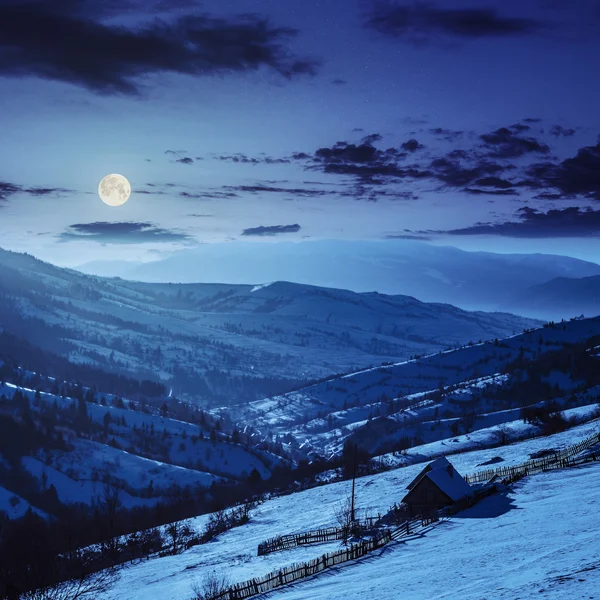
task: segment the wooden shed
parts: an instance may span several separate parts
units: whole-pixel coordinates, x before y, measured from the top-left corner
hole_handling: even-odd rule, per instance
[[[451,505],[471,494],[471,487],[444,456],[427,465],[407,487],[409,491],[401,501],[407,505],[410,517],[419,515],[428,516],[441,508]]]

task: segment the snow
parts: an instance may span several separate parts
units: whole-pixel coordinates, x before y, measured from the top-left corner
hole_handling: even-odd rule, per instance
[[[36,508],[31,506],[26,500],[9,490],[1,486],[0,487],[0,511],[5,512],[9,518],[21,518],[27,511],[30,508],[40,516],[45,516],[45,513]]]
[[[429,479],[442,491],[453,500],[457,501],[469,495],[472,491],[470,487],[452,466],[433,469],[424,475]]]
[[[550,472],[526,478],[505,495],[494,496],[440,524],[423,536],[392,544],[356,563],[334,569],[320,576],[271,593],[269,598],[362,600],[366,598],[395,599],[400,596],[420,600],[435,598],[474,600],[497,598],[526,600],[540,596],[538,590],[545,589],[556,598],[590,598],[600,583],[598,573],[592,571],[561,584],[557,578],[597,564],[600,559],[600,522],[597,518],[599,507],[600,465],[594,463],[580,468]],[[340,546],[336,543],[298,548],[261,557],[255,556],[258,543],[276,535],[335,525],[335,509],[350,491],[350,482],[339,482],[268,500],[251,512],[251,522],[219,536],[214,542],[194,547],[177,556],[152,559],[126,568],[114,588],[97,600],[140,600],[150,598],[169,600],[189,600],[192,596],[192,583],[213,571],[227,574],[233,584],[293,563],[317,557]],[[421,463],[357,479],[356,496],[359,515],[383,513],[395,502],[399,502],[407,485],[424,468]],[[557,436],[532,440],[491,450],[467,452],[451,459],[464,472],[470,472],[494,454],[501,455],[507,462],[521,462],[540,447],[558,447],[567,442],[576,443],[600,428],[596,422],[580,426]],[[195,529],[203,528],[208,515],[191,520]]]
[[[600,545],[598,541],[600,522],[597,517],[600,501],[597,491],[600,481],[600,467],[593,465],[571,470],[549,472],[524,480],[506,495],[491,496],[472,508],[441,524],[422,537],[391,545],[351,566],[339,568],[335,572],[273,592],[269,597],[290,600],[331,600],[396,599],[400,596],[414,600],[444,599],[479,600],[483,599],[528,600],[535,598],[578,599],[596,598],[600,583]]]

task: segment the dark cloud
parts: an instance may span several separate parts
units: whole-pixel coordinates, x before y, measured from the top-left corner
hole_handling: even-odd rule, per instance
[[[103,243],[117,243],[121,244],[155,242],[183,242],[191,240],[190,236],[182,233],[158,227],[152,223],[144,222],[94,222],[90,223],[79,223],[71,225],[58,237],[63,242],[76,241],[93,241]]]
[[[530,153],[548,154],[550,150],[549,146],[531,137],[524,137],[509,128],[504,127],[498,129],[493,132],[481,135],[480,138],[488,148],[490,156],[498,158],[515,158]]]
[[[296,29],[274,26],[266,19],[251,15],[238,17],[218,18],[197,14],[182,16],[170,21],[155,20],[130,29],[108,22],[100,22],[92,4],[80,1],[52,2],[6,0],[0,4],[0,76],[31,76],[71,83],[103,94],[138,94],[141,90],[140,77],[154,74],[173,73],[197,76],[236,72],[246,72],[266,68],[286,78],[315,73],[316,63],[311,60],[299,59],[289,54],[289,40],[297,34]]]
[[[286,158],[275,158],[267,156],[258,157],[250,157],[241,153],[235,153],[237,154],[225,155],[218,155],[213,157],[217,160],[231,162],[242,164],[283,164],[290,163],[292,159]]]
[[[551,127],[551,128],[549,133],[555,137],[569,137],[575,135],[575,129],[571,128],[565,128],[560,125],[555,125]]]
[[[398,161],[408,154],[394,148],[389,148],[385,150],[380,150],[369,143],[353,144],[341,141],[330,147],[321,147],[314,153],[313,164],[308,168],[320,170],[326,173],[354,176],[367,180],[372,180],[377,177],[414,178],[425,178],[429,174],[421,172],[418,168],[411,166],[400,166]]]
[[[534,33],[543,27],[540,22],[532,19],[507,17],[499,14],[496,10],[485,8],[439,8],[428,2],[407,4],[381,1],[366,15],[366,25],[384,35],[407,41],[420,43],[436,41],[442,36],[465,39],[474,39],[486,37],[504,37]]]
[[[373,133],[375,134],[370,134],[362,138],[361,143],[371,145],[383,139],[381,135],[377,133]]]
[[[452,130],[444,128],[438,127],[429,129],[429,133],[447,141],[455,141],[460,138],[464,135],[464,131],[458,130]]]
[[[223,186],[226,190],[232,190],[237,192],[254,193],[258,194],[263,193],[287,193],[299,196],[309,197],[320,196],[330,193],[324,190],[320,190],[307,188],[288,188],[282,187],[260,184],[256,185]]]
[[[309,159],[312,157],[310,155],[304,152],[297,152],[293,153],[292,158],[294,160],[304,160]]]
[[[0,181],[0,200],[4,201],[14,194],[22,190],[21,186],[5,182]]]
[[[53,188],[45,187],[32,187],[26,188],[20,185],[0,181],[0,201],[5,201],[11,196],[18,193],[22,193],[37,197],[52,195],[58,195],[64,193],[69,193],[73,191],[65,188],[51,187]]]
[[[346,80],[339,78],[335,78],[337,79],[333,79],[332,82],[335,85],[344,85],[348,82]]]
[[[246,236],[272,236],[287,233],[295,233],[301,230],[300,224],[292,224],[290,225],[262,226],[244,229],[241,235]]]
[[[518,191],[514,189],[485,189],[468,187],[463,190],[467,193],[473,195],[493,195],[502,196],[519,195]]]
[[[352,129],[352,132],[363,132],[364,130],[365,129],[358,127],[356,127]]]
[[[600,142],[594,146],[583,147],[578,151],[575,157],[567,159],[559,163],[546,162],[533,165],[527,169],[528,178],[527,183],[531,188],[553,188],[560,191],[563,195],[569,197],[582,196],[600,200]]]
[[[528,125],[526,125],[521,123],[517,123],[510,126],[510,130],[511,129],[518,133],[522,133],[526,131],[528,131],[532,128]]]
[[[216,191],[200,192],[191,192],[183,191],[178,194],[182,197],[189,199],[223,199],[234,198],[238,197],[238,194],[231,192]]]
[[[543,213],[531,207],[523,207],[517,213],[519,220],[500,223],[478,223],[469,227],[443,232],[416,232],[420,233],[447,233],[453,235],[493,235],[517,238],[546,238],[569,237],[595,237],[600,236],[600,211],[575,207],[570,207],[563,209],[553,209]]]
[[[401,148],[409,152],[414,152],[424,147],[422,144],[415,139],[410,139],[405,142],[401,144]]]
[[[453,187],[461,187],[466,186],[478,180],[488,181],[488,183],[479,185],[490,185],[489,182],[497,179],[496,175],[504,171],[506,167],[490,161],[473,158],[473,164],[465,165],[460,162],[460,159],[469,155],[461,152],[457,159],[455,153],[451,153],[446,157],[435,159],[431,162],[430,167],[433,177],[448,186]]]
[[[51,195],[57,195],[63,193],[68,193],[74,191],[64,188],[57,188],[35,187],[30,187],[32,188],[27,188],[23,191],[26,193],[37,197]]]
[[[535,118],[527,117],[529,118],[524,118],[523,121],[525,123],[530,123],[530,124],[542,122],[540,121],[543,119],[539,118]]]
[[[194,160],[192,158],[188,157],[182,157],[184,158],[177,159],[175,162],[183,164],[193,164],[194,162]]]

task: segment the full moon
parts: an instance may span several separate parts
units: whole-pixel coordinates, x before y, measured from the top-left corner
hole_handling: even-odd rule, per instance
[[[98,191],[101,200],[106,204],[114,207],[123,205],[129,198],[131,193],[131,187],[129,181],[123,176],[119,174],[109,174],[104,177],[99,184]]]

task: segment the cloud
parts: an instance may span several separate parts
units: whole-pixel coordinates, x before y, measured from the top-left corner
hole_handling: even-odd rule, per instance
[[[344,85],[348,82],[345,80],[340,78],[336,78],[332,80],[331,83],[335,85]]]
[[[301,229],[300,224],[292,224],[290,225],[262,226],[258,226],[253,228],[248,228],[243,230],[241,235],[246,236],[272,236],[287,233],[298,233]]]
[[[455,141],[460,138],[462,138],[465,132],[461,130],[452,130],[439,127],[429,129],[429,133],[447,141]]]
[[[287,193],[299,196],[309,197],[322,196],[331,193],[324,190],[320,190],[308,188],[287,188],[260,184],[258,185],[248,185],[228,186],[224,186],[224,189],[238,191],[236,192],[255,193]]]
[[[17,185],[6,182],[0,181],[0,200],[3,201],[7,200],[11,196],[22,190],[22,187]]]
[[[375,3],[375,7],[366,15],[366,26],[386,36],[415,43],[420,43],[436,41],[442,36],[463,39],[473,39],[489,37],[505,37],[535,33],[542,28],[542,23],[533,19],[509,17],[501,15],[494,9],[484,8],[439,8],[429,2],[406,4],[387,1]]]
[[[548,154],[550,150],[549,146],[531,137],[524,137],[519,135],[509,128],[503,127],[489,133],[481,135],[480,138],[488,148],[490,156],[498,158],[515,158],[530,153]]]
[[[313,163],[309,168],[321,170],[326,173],[355,176],[369,180],[378,177],[412,178],[427,177],[428,175],[411,166],[401,167],[397,161],[408,154],[392,147],[385,150],[380,150],[369,143],[353,144],[341,141],[330,147],[323,147],[316,150],[313,159]]]
[[[231,192],[216,191],[200,192],[193,192],[181,191],[179,194],[181,197],[189,199],[223,199],[234,198],[238,197],[238,194]]]
[[[415,139],[410,139],[400,145],[402,149],[410,152],[414,152],[424,147],[422,144]]]
[[[485,159],[480,159],[474,156],[469,165],[464,165],[459,161],[470,156],[466,152],[457,154],[454,151],[445,157],[434,159],[431,163],[430,167],[433,177],[451,187],[461,187],[466,186],[476,181],[483,181],[482,185],[490,186],[491,182],[500,181],[496,174],[503,172],[507,167]],[[497,187],[492,184],[491,187]]]
[[[184,158],[177,159],[175,162],[183,164],[193,164],[194,162],[194,160],[192,158],[188,157],[182,157]]]
[[[517,216],[521,220],[498,223],[478,223],[469,227],[442,232],[417,232],[418,234],[435,233],[445,233],[453,235],[493,235],[516,238],[594,237],[600,236],[600,210],[585,209],[578,207],[570,207],[562,209],[553,209],[546,212],[542,212],[530,207],[524,207],[518,210]]]
[[[553,125],[550,130],[550,134],[557,138],[560,137],[569,137],[575,135],[575,129],[571,128],[565,128],[560,125]]]
[[[216,160],[233,162],[243,164],[286,164],[291,162],[291,159],[287,158],[274,158],[269,156],[255,157],[250,157],[241,153],[234,154],[213,156]]]
[[[527,169],[528,180],[526,184],[533,188],[553,188],[560,191],[566,197],[582,196],[600,200],[600,142],[594,146],[583,147],[577,153],[575,157],[566,159],[559,163],[547,162],[535,164]]]
[[[265,68],[286,78],[315,73],[317,65],[315,61],[295,57],[289,53],[289,41],[299,32],[292,28],[274,26],[266,19],[251,15],[237,17],[217,18],[199,14],[185,15],[169,21],[155,19],[128,29],[111,21],[99,21],[93,4],[80,1],[50,2],[6,0],[0,4],[0,75],[21,77],[30,76],[65,82],[86,88],[96,93],[134,95],[142,92],[141,77],[156,74],[174,73],[201,76],[237,72],[247,72]]]
[[[0,181],[0,201],[6,201],[11,196],[18,193],[24,193],[36,197],[40,197],[50,195],[58,195],[64,193],[69,193],[74,191],[65,188],[55,187],[32,187],[26,188],[20,185]]]
[[[180,232],[165,229],[148,222],[93,222],[91,223],[78,223],[69,226],[67,230],[60,234],[59,239],[64,242],[75,241],[91,241],[103,243],[113,243],[122,244],[160,242],[185,242],[194,238]]]

